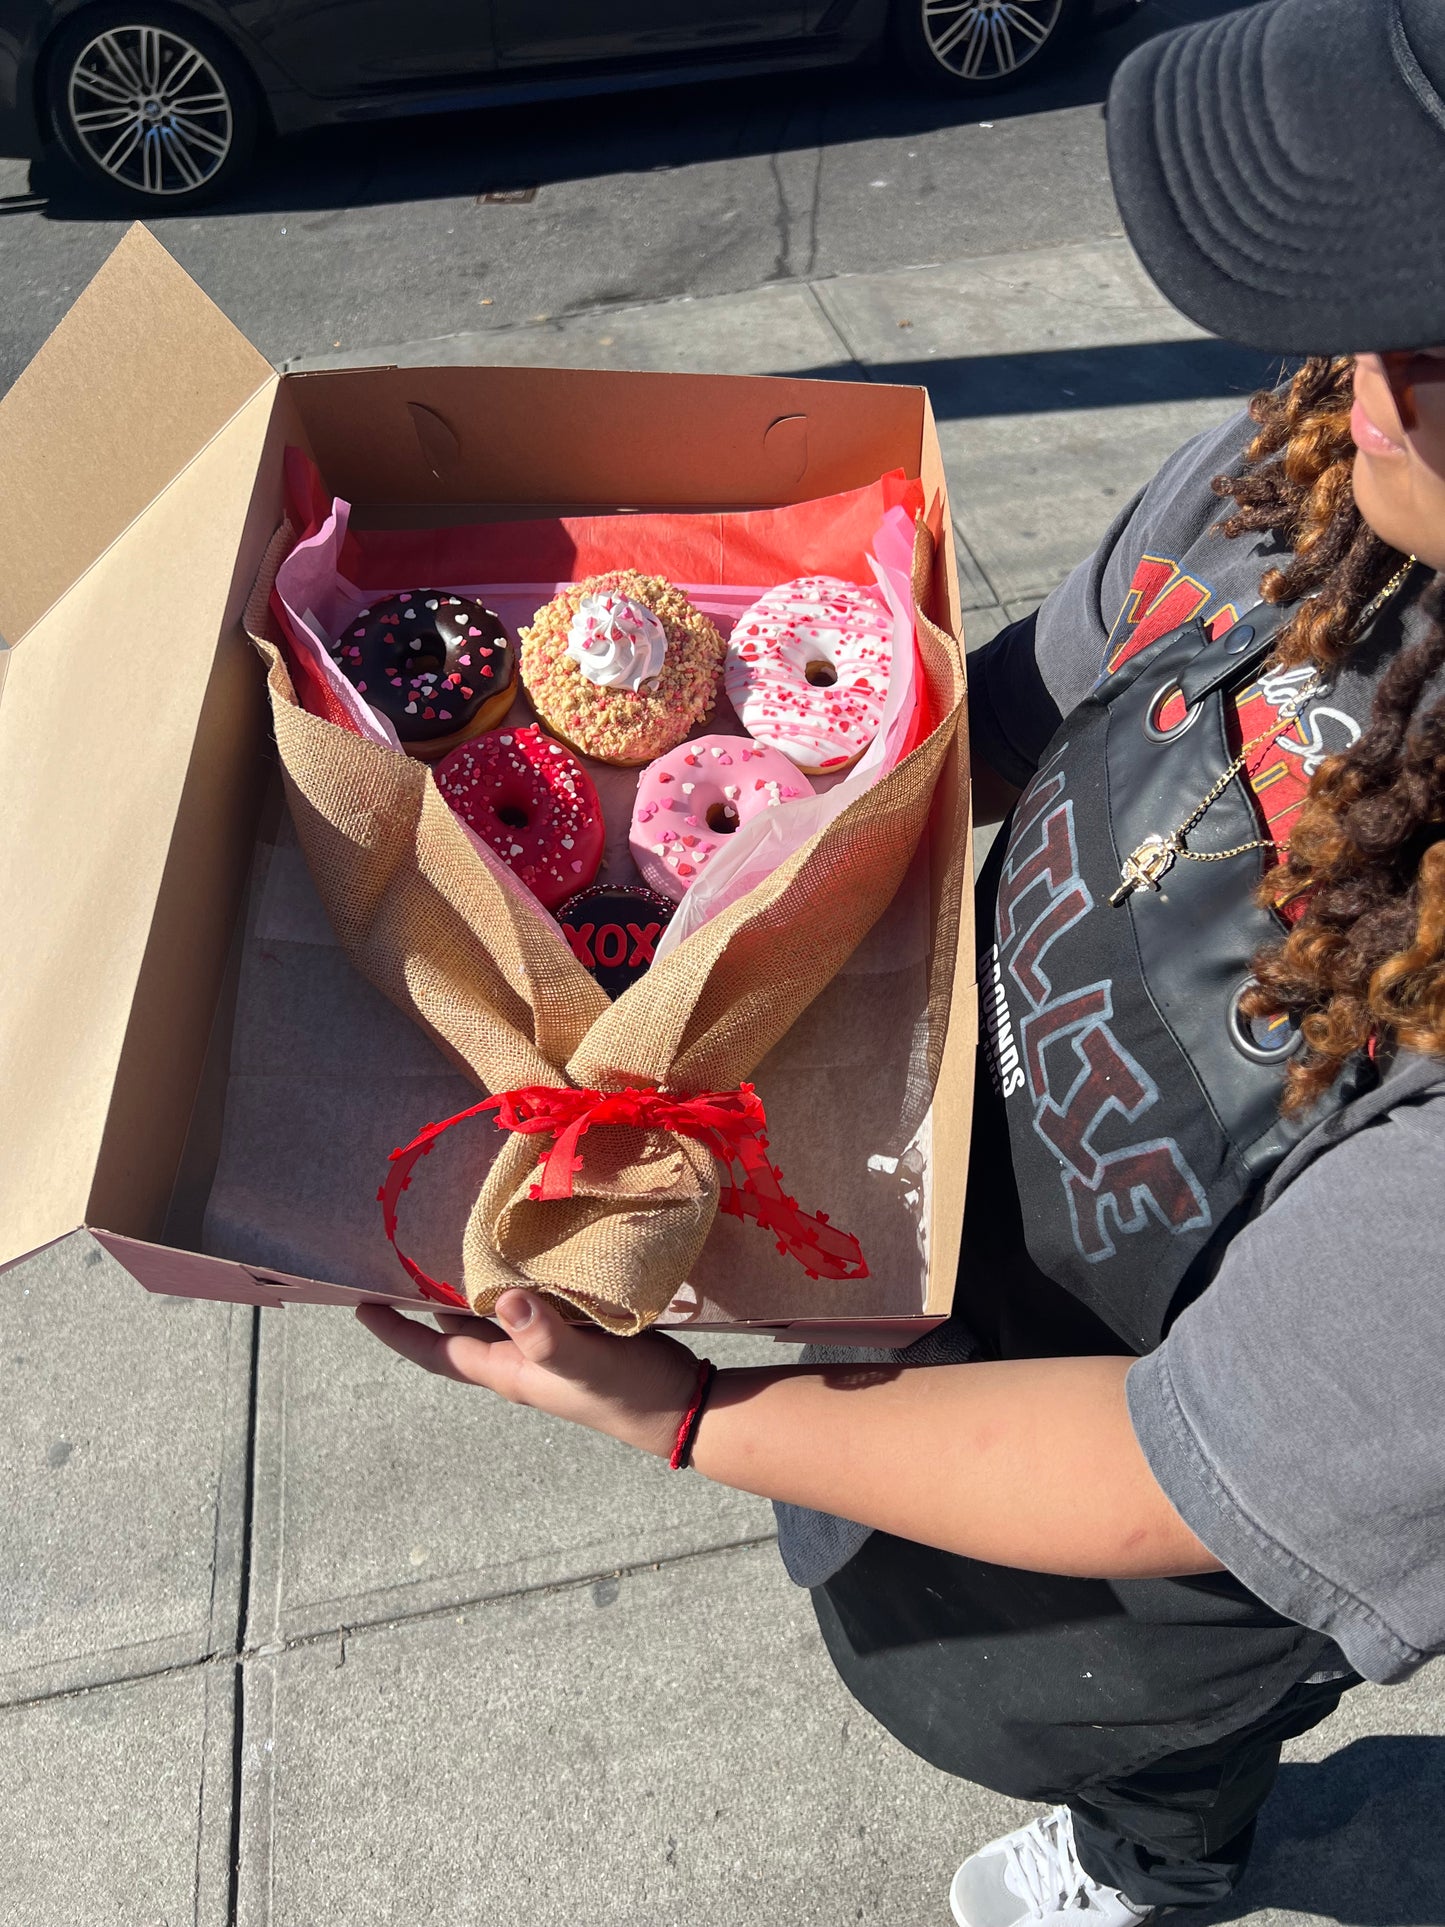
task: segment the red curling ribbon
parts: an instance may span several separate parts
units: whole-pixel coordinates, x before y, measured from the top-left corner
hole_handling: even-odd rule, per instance
[[[425,1298],[464,1311],[471,1311],[470,1303],[452,1284],[430,1277],[402,1250],[397,1241],[397,1204],[402,1192],[409,1188],[412,1172],[419,1159],[429,1153],[435,1140],[455,1125],[491,1107],[484,1102],[439,1123],[429,1124],[407,1145],[390,1152],[390,1171],[376,1196],[382,1207],[385,1233],[405,1271]]]
[[[736,1090],[677,1098],[659,1090],[630,1088],[619,1092],[544,1086],[524,1087],[492,1097],[441,1122],[426,1126],[411,1143],[390,1153],[391,1170],[379,1194],[387,1236],[408,1275],[428,1299],[467,1309],[467,1302],[455,1288],[424,1273],[396,1242],[397,1202],[420,1158],[428,1154],[437,1138],[457,1124],[494,1110],[498,1127],[526,1135],[550,1135],[553,1141],[541,1158],[541,1181],[528,1192],[533,1201],[557,1201],[572,1197],[574,1173],[582,1167],[581,1141],[587,1130],[600,1125],[624,1125],[690,1137],[704,1145],[735,1179],[720,1188],[719,1210],[758,1223],[774,1236],[778,1251],[800,1262],[810,1278],[863,1278],[870,1275],[857,1239],[829,1223],[827,1213],[805,1214],[784,1190],[782,1176],[767,1156],[766,1114],[753,1086],[744,1083]]]

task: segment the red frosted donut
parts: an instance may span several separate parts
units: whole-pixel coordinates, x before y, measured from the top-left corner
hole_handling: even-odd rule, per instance
[[[566,747],[532,727],[491,732],[459,747],[434,766],[434,775],[443,797],[550,911],[593,880],[603,856],[606,829],[596,789],[580,762]]]

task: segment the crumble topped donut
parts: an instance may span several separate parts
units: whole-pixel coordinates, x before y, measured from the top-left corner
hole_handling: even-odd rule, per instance
[[[847,769],[871,742],[880,727],[892,663],[892,621],[882,598],[874,591],[830,577],[806,577],[772,588],[738,619],[730,638],[724,675],[727,694],[749,734],[785,755],[800,769],[815,775]]]
[[[605,826],[597,792],[585,770],[569,750],[533,726],[493,732],[452,751],[434,770],[437,785],[448,804],[500,856],[549,912],[594,879],[605,849]]]
[[[594,577],[563,589],[521,632],[522,682],[541,721],[584,755],[619,766],[638,766],[671,749],[712,709],[725,643],[714,625],[665,579],[625,570]]]
[[[630,833],[631,854],[647,884],[666,897],[680,900],[732,833],[761,812],[814,791],[804,775],[780,753],[743,736],[714,735],[690,740],[649,765],[639,780]]]
[[[359,611],[329,647],[338,667],[369,705],[391,722],[405,750],[431,761],[500,722],[516,696],[517,655],[498,617],[473,600],[432,589],[395,594]]]

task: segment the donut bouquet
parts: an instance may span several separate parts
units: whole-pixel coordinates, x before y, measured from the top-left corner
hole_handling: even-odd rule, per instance
[[[401,1259],[423,1294],[485,1312],[509,1284],[541,1289],[620,1333],[651,1324],[687,1277],[719,1208],[755,1220],[814,1277],[864,1276],[866,1255],[825,1213],[801,1210],[768,1155],[761,1101],[746,1079],[886,909],[915,851],[952,746],[963,682],[957,644],[923,609],[933,555],[919,485],[897,475],[824,503],[777,510],[746,517],[748,575],[729,572],[725,515],[714,583],[677,578],[668,560],[698,552],[684,516],[601,517],[559,525],[568,571],[519,583],[515,551],[540,552],[537,525],[352,533],[345,504],[318,501],[316,478],[291,456],[293,519],[277,535],[247,618],[266,661],[276,736],[299,839],[336,933],[354,962],[490,1094],[478,1107],[506,1132],[467,1222],[460,1292]],[[394,1155],[381,1192],[386,1232],[396,1241],[401,1193],[442,1126],[431,1126]]]

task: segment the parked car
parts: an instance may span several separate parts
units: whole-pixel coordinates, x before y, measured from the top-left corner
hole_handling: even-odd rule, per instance
[[[927,84],[968,96],[1030,79],[1087,24],[1128,14],[1140,0],[187,0],[0,0],[0,146],[35,157],[52,146],[84,181],[140,208],[177,208],[221,195],[241,179],[264,135],[373,119],[849,63],[891,41],[913,74]]]

